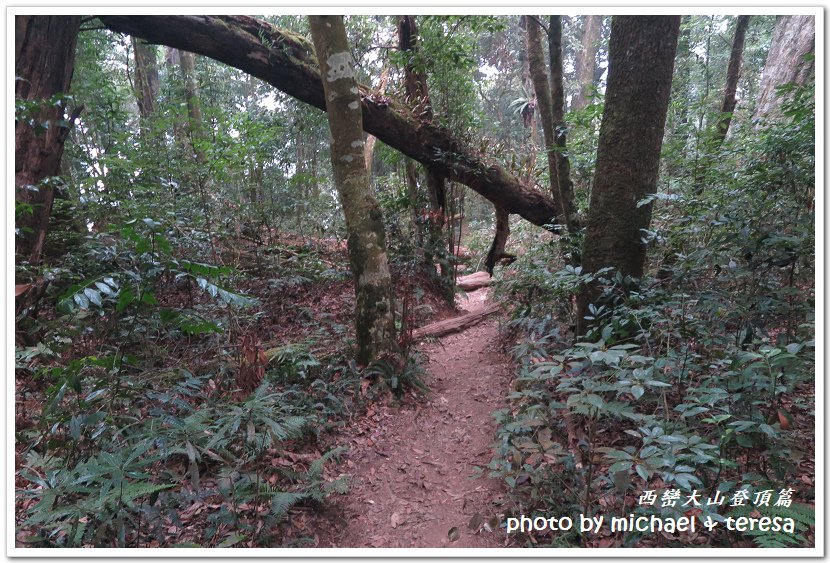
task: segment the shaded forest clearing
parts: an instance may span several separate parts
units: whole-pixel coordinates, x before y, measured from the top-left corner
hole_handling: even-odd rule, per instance
[[[12,7],[15,25],[14,546],[12,555],[37,554],[27,548],[495,547],[761,547],[822,549],[816,494],[823,489],[815,434],[825,412],[816,390],[823,311],[817,311],[816,244],[823,191],[816,164],[816,71],[818,14],[564,15],[31,15]],[[582,516],[631,521],[631,527],[536,527],[535,523]],[[654,531],[632,527],[639,519],[697,525]],[[533,530],[508,529],[524,516]]]

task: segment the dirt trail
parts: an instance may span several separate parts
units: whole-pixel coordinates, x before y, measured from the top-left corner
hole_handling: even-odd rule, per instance
[[[500,547],[504,541],[503,530],[488,531],[483,523],[498,513],[504,492],[500,483],[485,476],[473,478],[475,466],[485,469],[491,458],[495,426],[491,413],[502,407],[511,376],[509,360],[500,350],[497,317],[491,317],[477,325],[420,348],[428,355],[426,382],[430,389],[427,396],[400,408],[377,408],[370,411],[351,441],[345,469],[351,476],[350,492],[338,502],[331,528],[319,534],[319,547]],[[458,304],[469,313],[489,305],[487,288],[463,296]],[[470,529],[471,519],[477,529]]]

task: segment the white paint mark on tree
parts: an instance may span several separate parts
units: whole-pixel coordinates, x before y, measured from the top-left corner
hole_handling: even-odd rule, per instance
[[[354,148],[358,148],[364,146],[364,142],[363,140],[359,140],[357,141],[353,141],[350,145]]]
[[[333,53],[328,59],[327,64],[329,68],[327,78],[327,82],[333,82],[339,79],[346,78],[352,78],[356,75],[354,71],[355,63],[350,52]]]
[[[348,106],[351,110],[356,110],[360,106],[359,102],[355,101],[352,102],[348,104]]]

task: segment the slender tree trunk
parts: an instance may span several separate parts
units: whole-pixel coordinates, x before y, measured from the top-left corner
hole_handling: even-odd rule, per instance
[[[331,158],[334,177],[346,221],[350,262],[355,283],[356,305],[355,321],[357,348],[356,360],[361,366],[383,357],[398,358],[394,318],[394,298],[385,245],[385,232],[381,210],[371,192],[364,159],[361,102],[355,78],[355,64],[349,49],[342,16],[309,16],[312,37],[320,67],[331,134]]]
[[[575,60],[575,78],[579,89],[572,99],[570,106],[570,111],[578,111],[586,106],[590,95],[590,91],[594,84],[594,77],[596,70],[596,58],[602,23],[602,15],[586,15],[584,19],[583,29],[580,42],[581,50]]]
[[[183,118],[179,111],[175,111],[172,128],[173,137],[176,144],[181,147],[185,147],[187,145],[185,128],[183,124]],[[181,67],[180,54],[179,50],[168,46],[165,51],[165,64],[169,75],[174,75],[179,72]]]
[[[204,124],[202,115],[201,104],[195,70],[195,56],[189,51],[179,51],[179,58],[185,89],[185,97],[188,110],[191,143],[197,162],[201,165],[206,163],[207,159],[204,145],[206,141]]]
[[[179,60],[184,82],[186,103],[188,110],[190,142],[197,163],[196,180],[203,209],[206,229],[210,238],[211,244],[212,259],[217,262],[218,254],[213,238],[212,217],[209,200],[212,183],[212,178],[205,148],[207,141],[201,107],[201,103],[195,68],[195,57],[193,53],[186,51],[179,51]]]
[[[547,156],[550,181],[550,190],[555,200],[559,202],[562,210],[562,200],[557,180],[556,159],[552,156],[555,149],[555,135],[551,94],[544,59],[541,28],[536,17],[525,16],[526,46],[529,74],[535,94],[536,102],[536,108],[539,112]],[[564,224],[564,217],[560,217],[560,224]]]
[[[564,112],[561,106],[557,110],[554,106],[554,101],[544,59],[541,24],[536,17],[526,16],[526,31],[528,62],[541,120],[547,156],[552,196],[558,201],[563,212],[558,222],[567,226],[570,233],[580,230],[573,200],[573,188],[569,178],[569,166],[563,160],[564,155],[560,152],[565,146],[559,146],[558,141],[564,143],[564,131],[562,131],[561,139],[557,139],[557,124],[555,116],[559,116],[560,126],[564,127]],[[559,70],[561,74],[561,23],[556,17],[559,28],[558,55],[550,55],[557,59]],[[558,84],[558,101],[564,104],[564,97],[561,90],[561,75]],[[565,170],[560,170],[560,165],[566,166]]]
[[[440,282],[445,298],[451,303],[454,299],[454,271],[447,252],[442,228],[445,222],[447,201],[446,190],[446,177],[434,167],[425,166],[428,195],[430,206],[425,223],[426,231],[424,250],[424,260],[431,274],[437,262],[440,270]],[[415,17],[411,15],[402,15],[398,21],[399,50],[409,54],[409,59],[404,67],[404,84],[408,102],[414,113],[424,120],[432,121],[434,115],[425,74],[415,70],[415,60],[418,55],[418,33]]]
[[[492,276],[497,262],[505,256],[506,243],[510,233],[509,222],[509,215],[503,208],[495,207],[495,235],[486,259],[485,264],[487,272]]]
[[[731,123],[733,113],[737,104],[736,92],[741,69],[741,63],[744,47],[746,33],[751,16],[738,15],[728,67],[726,83],[724,91],[724,97],[721,108],[721,115],[718,120],[713,141],[715,146],[721,145],[725,139]]]
[[[153,115],[159,91],[159,74],[155,47],[132,35],[131,39],[133,47],[135,63],[135,91],[140,117],[145,121]]]
[[[409,201],[410,213],[410,219],[413,226],[415,247],[420,248],[423,246],[423,239],[422,226],[419,219],[419,215],[418,211],[420,207],[418,191],[417,171],[415,161],[407,158],[405,161],[404,169],[407,185],[407,196]]]
[[[595,179],[590,202],[587,231],[582,254],[584,271],[590,274],[608,266],[623,275],[639,278],[643,275],[646,249],[641,241],[642,229],[648,229],[651,217],[651,204],[637,207],[639,201],[656,191],[661,147],[668,106],[680,20],[680,16],[614,16],[612,26],[609,53],[609,71],[605,106],[599,136]],[[600,293],[598,283],[588,285],[578,296],[577,311],[577,334],[584,334],[588,325],[584,318]]]
[[[791,82],[803,84],[813,71],[815,61],[805,61],[805,56],[815,52],[815,17],[811,15],[787,15],[778,17],[773,32],[772,41],[763,72],[758,103],[756,107],[754,118],[762,117],[777,110],[779,102],[775,92],[777,87]]]
[[[17,255],[35,263],[40,263],[54,199],[54,184],[46,180],[59,174],[64,145],[71,124],[81,110],[75,109],[68,125],[64,125],[66,108],[64,102],[54,103],[53,96],[68,93],[74,68],[75,51],[81,16],[15,16],[15,99],[31,103],[36,107],[15,122],[15,189],[17,202],[31,207],[31,212],[23,211],[18,218],[16,226],[21,234],[17,241]]]
[[[548,35],[552,113],[555,142],[555,156],[559,191],[562,201],[562,208],[568,230],[572,234],[578,232],[581,227],[575,202],[573,183],[570,176],[570,165],[566,150],[567,138],[567,125],[565,121],[565,106],[561,16],[551,15],[549,19]]]

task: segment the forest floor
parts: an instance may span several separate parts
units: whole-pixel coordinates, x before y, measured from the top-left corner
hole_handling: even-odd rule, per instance
[[[420,348],[428,357],[425,381],[430,390],[424,397],[395,406],[374,406],[360,422],[352,426],[342,442],[350,447],[342,470],[350,475],[350,491],[340,499],[329,499],[335,503],[325,516],[331,525],[318,527],[318,547],[498,547],[505,544],[497,519],[505,493],[502,484],[486,477],[486,468],[491,458],[495,427],[492,412],[503,407],[511,379],[511,362],[501,349],[497,317],[490,317],[475,326],[433,342],[422,344]],[[485,288],[467,294],[458,300],[463,314],[480,311],[489,305],[489,290]]]

